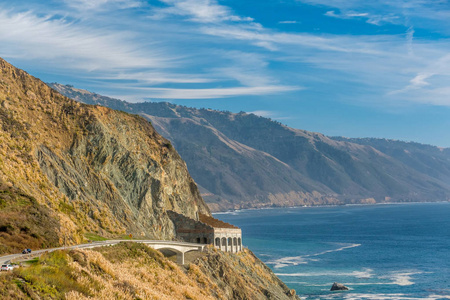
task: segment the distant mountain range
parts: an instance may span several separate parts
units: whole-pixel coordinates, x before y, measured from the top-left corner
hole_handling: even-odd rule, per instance
[[[203,197],[213,211],[257,207],[387,202],[442,201],[450,199],[450,150],[422,144],[382,139],[350,139],[342,137],[328,137],[322,134],[287,127],[278,122],[251,114],[226,112],[207,109],[195,109],[163,102],[130,103],[96,94],[67,85],[51,83],[51,87],[67,97],[89,104],[96,104],[135,114],[139,114],[147,118],[161,135],[170,140],[187,164],[191,175],[200,187]]]

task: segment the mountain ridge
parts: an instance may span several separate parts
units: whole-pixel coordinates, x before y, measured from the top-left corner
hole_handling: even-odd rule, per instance
[[[210,109],[197,109],[166,103],[145,102],[141,103],[131,103],[58,84],[49,85],[77,101],[104,105],[144,116],[162,133],[170,140],[186,162],[190,172],[200,187],[205,199],[213,211],[258,207],[308,205],[418,201],[431,201],[448,200],[450,196],[450,157],[445,156],[448,150],[442,150],[443,155],[439,156],[440,152],[432,151],[427,153],[412,149],[422,144],[411,144],[409,152],[419,157],[406,158],[394,155],[395,151],[379,144],[326,136],[322,134],[288,127],[278,122],[251,114],[215,111]],[[433,160],[438,160],[441,164],[439,177],[432,174]],[[412,163],[427,155],[429,159],[422,162],[422,168],[414,167]],[[428,146],[435,151],[438,147]]]

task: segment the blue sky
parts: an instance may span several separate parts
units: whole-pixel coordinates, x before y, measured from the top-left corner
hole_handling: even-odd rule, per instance
[[[0,1],[0,56],[46,82],[59,82],[132,102],[150,101],[167,101],[188,106],[251,112],[277,120],[292,127],[334,135],[353,137],[382,137],[450,147],[450,2],[438,0],[359,1],[353,0],[151,0],[34,0]]]

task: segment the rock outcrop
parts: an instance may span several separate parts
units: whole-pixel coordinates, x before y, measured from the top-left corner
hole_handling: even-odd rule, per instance
[[[334,282],[330,290],[331,291],[336,291],[349,290],[349,288],[344,285],[340,283]]]
[[[254,300],[273,299],[299,299],[294,290],[290,290],[275,274],[250,251],[247,248],[237,255],[228,253],[223,253],[220,251],[213,248],[207,250],[207,255],[198,259],[194,263],[200,270],[204,274],[220,287],[222,296],[226,299],[250,299]]]
[[[105,236],[116,236],[124,234],[161,239],[172,239],[175,234],[173,225],[165,210],[171,210],[195,219],[199,213],[210,215],[209,209],[204,202],[184,163],[169,141],[159,135],[148,121],[141,117],[103,107],[82,104],[61,95],[39,80],[0,59],[0,181],[48,208],[59,224],[58,233],[61,242],[66,239],[70,243],[82,241],[84,232],[90,232]]]

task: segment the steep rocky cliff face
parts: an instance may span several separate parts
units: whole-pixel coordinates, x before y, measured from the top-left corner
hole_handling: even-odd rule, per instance
[[[133,104],[92,93],[69,86],[50,84],[68,97],[87,103],[99,104],[126,111],[140,114],[150,120],[157,130],[172,142],[187,164],[192,175],[201,188],[205,199],[213,210],[254,207],[355,203],[368,203],[392,201],[442,201],[450,198],[450,162],[449,149],[404,142],[372,139],[329,138],[321,134],[290,128],[272,120],[251,114],[223,112],[206,109],[196,109],[165,103],[139,103]]]
[[[107,236],[123,234],[169,239],[174,237],[173,225],[165,211],[172,210],[196,219],[199,213],[210,214],[184,163],[169,141],[160,136],[144,118],[103,107],[81,104],[59,94],[40,81],[0,59],[0,182],[7,188],[12,188],[19,193],[35,200],[38,205],[45,206],[58,224],[58,234],[60,241],[79,242],[84,232],[92,232]]]
[[[264,299],[299,299],[294,290],[290,290],[276,275],[249,250],[245,249],[237,255],[228,253],[224,253],[212,248],[208,250],[206,255],[194,261],[195,267],[198,267],[200,272],[204,274],[214,282],[220,289],[219,295],[226,299],[247,299],[251,300]]]

